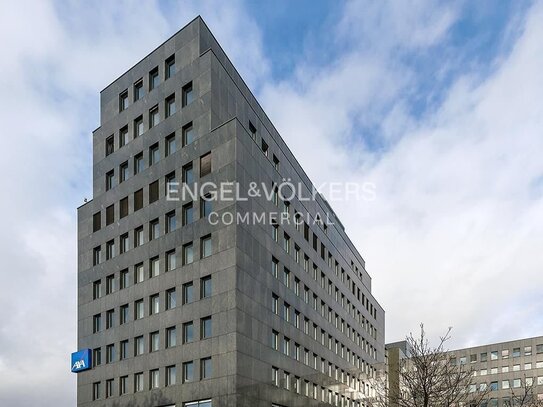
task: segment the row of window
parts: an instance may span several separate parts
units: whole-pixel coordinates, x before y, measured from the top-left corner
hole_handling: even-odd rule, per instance
[[[181,266],[192,264],[195,260],[194,242],[190,241],[182,245],[181,250]],[[212,253],[212,235],[208,234],[200,238],[200,260],[209,257]],[[175,248],[165,253],[165,271],[171,271],[177,268],[178,258]],[[106,242],[105,247],[105,260],[110,260],[117,256],[116,241],[117,240],[113,239]],[[119,238],[119,255],[127,252],[130,248],[130,241],[128,233],[124,233]],[[175,211],[165,214],[166,230],[167,234],[175,229]],[[157,276],[160,271],[160,266],[159,257],[157,256],[150,259],[150,276]],[[102,245],[93,248],[93,267],[99,264],[103,261],[102,250]],[[139,227],[134,230],[135,248],[143,244],[144,234],[143,227]],[[159,232],[159,224],[157,219],[150,222],[150,240],[156,238],[154,234]]]
[[[104,385],[105,389],[103,390],[101,381],[93,382],[92,387],[92,400],[99,400],[103,398],[107,399],[117,395],[121,396],[130,393],[130,389],[134,393],[166,387],[173,386],[178,384],[176,365],[171,365],[161,369],[153,369],[147,372],[147,387],[145,383],[144,372],[137,372],[132,375],[132,389],[129,388],[129,375],[120,376],[117,381],[113,378],[105,380]],[[199,359],[199,375],[195,371],[195,366],[198,361],[189,361],[181,363],[181,383],[189,383],[198,380],[203,380],[210,379],[213,374],[213,366],[211,357]],[[211,406],[211,401],[206,402],[186,403],[182,404],[187,407],[192,406]]]
[[[346,285],[348,289],[362,304],[375,320],[377,317],[377,310],[356,284],[334,258],[322,241],[320,245],[321,258],[326,261],[327,256],[329,269],[334,271],[337,277],[341,278],[342,283]],[[298,232],[303,228],[304,237],[309,243],[310,227],[304,220],[302,215],[298,212],[294,210],[294,215],[293,222]],[[282,242],[283,249],[289,254],[292,252],[292,240],[289,234],[284,231]],[[280,240],[279,225],[273,222],[271,230],[273,240],[279,244]],[[283,204],[282,210],[284,215],[283,219],[290,220],[290,202],[282,200]],[[301,261],[301,250],[299,246],[294,243],[294,258],[299,265]],[[332,284],[330,279],[327,280],[324,271],[320,272],[321,280],[321,286],[326,292],[327,288],[327,283]],[[279,206],[280,199],[277,188],[274,188],[272,199],[276,206]],[[313,261],[313,278],[318,282],[318,265]],[[304,253],[304,270],[309,273],[309,257]],[[319,244],[317,235],[313,232],[313,247],[316,252]],[[357,270],[357,267],[351,261],[353,267]],[[330,296],[333,289],[329,288]],[[337,286],[335,290],[339,291]]]
[[[517,378],[510,380],[502,380],[500,384],[498,381],[492,381],[489,383],[484,382],[478,384],[471,384],[468,391],[472,393],[477,391],[477,389],[482,392],[491,391],[506,390],[510,389],[523,388],[531,388],[535,384],[538,386],[543,386],[543,376],[536,377],[536,384],[533,377]]]
[[[366,331],[372,338],[376,339],[377,334],[377,330],[371,323],[345,296],[343,293],[340,293],[339,288],[334,285],[330,279],[326,279],[324,272],[320,272],[320,278],[321,286],[325,292],[337,302],[348,314],[352,316],[362,329]],[[360,346],[360,333],[352,326],[346,323],[344,319],[339,317],[337,313],[333,312],[332,308],[326,305],[325,301],[319,299],[317,294],[313,292],[311,304],[314,310],[320,313],[322,317],[335,324],[336,328],[339,329],[354,341],[356,336],[358,346]],[[288,268],[283,267],[281,275],[279,275],[279,261],[274,257],[272,257],[272,275],[279,280],[288,288],[292,290],[296,296],[302,298],[305,303],[309,305],[311,296],[309,287],[303,284],[303,294],[301,290],[302,283],[296,275],[292,279],[292,273]],[[309,258],[304,255],[304,264],[303,269],[309,273]],[[313,279],[318,282],[319,274],[316,265],[313,266]],[[299,262],[299,251],[297,251],[295,257],[298,264]]]
[[[498,367],[493,367],[489,369],[481,369],[478,371],[474,371],[474,376],[485,376],[488,374],[498,374],[499,372],[504,373],[508,373],[510,370],[510,366],[502,366],[500,370]],[[513,364],[511,371],[521,371],[521,364]],[[535,369],[543,369],[543,361],[537,361],[535,365]],[[533,367],[533,363],[524,363],[524,370],[531,370]]]
[[[307,380],[302,380],[300,377],[291,375],[288,371],[282,371],[278,368],[272,365],[271,374],[271,381],[273,385],[295,393],[339,407],[361,407],[361,402],[354,400],[349,396],[346,396],[322,386],[320,386]],[[371,392],[369,384],[364,385],[358,390],[369,396]]]
[[[194,283],[191,281],[182,285],[181,296],[181,304],[185,305],[195,301],[194,290]],[[177,307],[177,290],[175,287],[164,291],[164,311]],[[212,276],[205,276],[200,279],[200,299],[209,298],[212,294]],[[148,300],[148,315],[153,315],[162,312],[160,294],[157,293],[150,296]],[[133,310],[133,319],[137,320],[145,317],[144,298],[134,301]],[[119,307],[119,326],[128,322],[130,317],[129,304],[124,304]],[[113,328],[115,321],[115,308],[105,311],[105,329]],[[102,318],[102,312],[93,316],[93,333],[97,333],[103,329]],[[93,298],[100,298],[102,294],[102,283],[100,279],[93,283]],[[114,292],[114,274],[106,277],[106,293]],[[126,269],[120,272],[121,281],[121,288],[125,288],[124,284],[128,282],[128,273]],[[136,282],[142,281],[144,275],[136,268],[134,277]]]
[[[146,352],[145,339],[145,335],[140,335],[133,338],[131,346],[128,338],[119,342],[117,348],[114,343],[106,345],[105,350],[105,360],[102,359],[102,348],[100,347],[93,349],[93,367],[101,366],[103,362],[108,364],[134,357],[141,356]],[[188,321],[182,324],[181,343],[186,344],[196,341],[196,330],[194,321]],[[178,342],[177,337],[177,326],[171,326],[164,329],[164,349],[168,349],[177,346]],[[200,333],[199,339],[204,340],[212,337],[212,317],[208,316],[200,319],[199,331]],[[160,331],[155,331],[148,334],[148,344],[147,349],[149,353],[159,351],[161,346]]]
[[[199,162],[200,177],[204,177],[212,172],[212,156],[210,151],[200,157]],[[195,181],[192,161],[182,166],[182,181],[187,184],[191,184]],[[144,163],[144,154],[141,152],[133,156],[133,174],[136,175],[145,170]],[[148,161],[150,167],[160,159],[158,142],[149,148],[149,157]],[[129,163],[126,161],[119,165],[119,184],[125,181],[129,178]],[[114,187],[115,171],[113,168],[105,174],[105,185],[106,191]],[[175,137],[171,135],[166,140],[166,154],[170,155],[168,147],[175,148]],[[175,170],[166,176],[167,180],[171,176],[175,177]],[[174,178],[171,182],[177,182]],[[157,192],[157,198],[158,200],[158,189]]]
[[[140,115],[133,120],[132,135],[132,140],[143,135],[145,131],[144,119],[144,115]],[[177,112],[175,94],[172,94],[165,99],[164,104],[164,118],[166,119]],[[160,112],[158,104],[149,109],[148,116],[148,129],[152,128],[160,123]],[[129,142],[129,135],[130,133],[128,124],[119,129],[118,136],[117,148],[121,148]],[[182,127],[183,131],[183,146],[190,144],[194,139],[194,132],[192,128],[192,121]],[[182,107],[184,107],[193,100],[192,81],[182,88],[182,98],[183,102]],[[107,157],[115,151],[115,133],[105,139],[105,156]]]
[[[512,348],[512,352],[510,352],[510,349],[505,349],[501,350],[501,359],[509,359],[511,355],[511,357],[516,358],[521,356],[521,347]],[[469,359],[470,363],[482,362],[486,362],[489,360],[488,356],[488,352],[481,352],[478,359],[478,354],[470,354]],[[468,360],[468,356],[462,356],[457,359],[454,355],[451,359],[451,363],[454,364],[458,363],[461,364],[466,364]],[[524,356],[532,356],[532,345],[524,346],[523,352]],[[499,359],[500,352],[496,351],[490,351],[490,360],[494,361]],[[536,344],[536,354],[543,354],[543,344]]]

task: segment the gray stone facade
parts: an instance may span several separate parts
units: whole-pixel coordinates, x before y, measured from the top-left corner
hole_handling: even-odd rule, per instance
[[[371,294],[371,279],[360,256],[327,203],[319,196],[309,202],[294,197],[287,203],[256,197],[245,200],[214,199],[208,207],[216,215],[288,212],[288,220],[299,214],[307,221],[298,226],[291,222],[272,224],[213,222],[203,212],[202,199],[166,200],[167,180],[183,183],[191,173],[195,184],[237,182],[243,192],[254,182],[277,186],[288,177],[310,195],[312,184],[201,18],[199,16],[101,92],[101,124],[93,133],[93,199],[78,209],[78,349],[93,349],[94,368],[78,373],[78,406],[181,406],[200,401],[200,406],[315,406],[320,405],[359,406],[370,391],[368,377],[374,374],[374,364],[384,362],[384,311]],[[317,215],[329,214],[332,222],[326,227],[313,221]],[[143,119],[143,131],[138,135],[138,117]],[[154,69],[158,67],[158,81],[152,86]],[[212,154],[210,174],[206,159],[208,152]],[[136,92],[141,79],[143,93]]]

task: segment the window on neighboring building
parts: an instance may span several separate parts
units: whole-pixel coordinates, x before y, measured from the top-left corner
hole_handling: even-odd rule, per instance
[[[100,246],[93,248],[93,264],[94,266],[99,264],[101,261],[101,248]]]
[[[134,392],[140,392],[144,390],[143,375],[143,373],[141,372],[139,373],[135,373],[134,376]]]
[[[106,227],[114,222],[114,203],[106,208]]]
[[[105,153],[106,157],[113,153],[114,151],[114,135],[112,135],[105,139]]]
[[[165,222],[166,228],[165,233],[168,233],[173,231],[176,227],[176,218],[175,211],[171,211],[165,215]]]
[[[144,169],[143,153],[140,153],[134,156],[134,174],[137,174],[143,171]]]
[[[150,389],[154,389],[159,388],[159,369],[152,369],[154,370],[150,370],[149,375],[150,385]]]

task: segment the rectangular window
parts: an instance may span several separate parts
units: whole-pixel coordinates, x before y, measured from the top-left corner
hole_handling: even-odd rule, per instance
[[[190,382],[194,381],[194,368],[192,360],[191,362],[187,362],[183,363],[183,383]]]
[[[143,189],[140,189],[134,193],[134,211],[137,211],[143,208]]]
[[[193,100],[194,95],[193,93],[193,89],[192,82],[190,82],[183,86],[182,91],[182,106],[184,107],[191,103]]]
[[[114,274],[113,274],[106,276],[106,294],[110,294],[114,292],[115,290],[115,278]]]
[[[93,316],[93,333],[96,333],[100,331],[101,329],[101,314],[97,314]]]
[[[120,343],[120,360],[124,360],[124,359],[128,358],[128,351],[129,341],[127,340],[122,340]]]
[[[279,160],[274,154],[273,157],[273,163],[274,167],[278,172],[279,170]]]
[[[128,162],[125,162],[121,164],[119,168],[120,173],[119,177],[120,177],[119,181],[120,183],[128,179],[129,176],[128,171],[129,165],[128,167]]]
[[[200,198],[200,216],[201,218],[205,218],[209,216],[210,215],[212,211],[212,207],[211,196],[210,194],[207,194]]]
[[[211,276],[208,276],[201,278],[201,298],[206,298],[211,296],[212,294],[212,278]]]
[[[263,138],[261,142],[261,148],[263,153],[267,158],[268,156],[269,147],[268,145]]]
[[[140,153],[134,156],[134,174],[137,174],[143,171],[144,169],[143,153]]]
[[[101,382],[94,382],[92,386],[92,398],[93,400],[97,400],[100,399],[101,395]]]
[[[192,321],[191,322],[187,322],[183,324],[183,343],[188,343],[193,342],[194,338],[194,325]]]
[[[254,141],[255,139],[256,141],[257,130],[255,126],[249,120],[249,128],[250,134]]]
[[[114,383],[114,379],[107,379],[106,382],[105,397],[108,398],[112,397],[114,392],[113,389]]]
[[[143,263],[140,263],[134,266],[134,281],[136,284],[144,281],[144,270]]]
[[[149,147],[149,166],[156,164],[160,159],[159,145],[160,144],[156,143]]]
[[[128,106],[128,90],[125,90],[119,94],[119,112],[121,112],[125,110]]]
[[[165,100],[165,116],[166,118],[176,113],[175,96],[176,95],[172,94]]]
[[[158,67],[156,67],[150,71],[149,74],[149,91],[153,90],[154,89],[158,86],[159,82],[159,76]]]
[[[97,232],[101,227],[101,212],[98,212],[93,215],[93,232]]]
[[[112,135],[105,139],[105,155],[106,157],[113,153],[114,151],[114,135]]]
[[[153,240],[159,237],[160,235],[159,219],[153,219],[155,220],[151,220],[149,226],[149,240]]]
[[[166,348],[176,347],[176,326],[172,327],[166,328]]]
[[[120,310],[120,325],[124,324],[128,321],[129,317],[129,308],[128,304],[123,304],[125,305],[121,305]]]
[[[134,302],[134,320],[142,319],[144,316],[144,304],[143,299],[141,299]]]
[[[143,336],[139,336],[134,338],[134,355],[137,356],[142,355],[144,352],[144,340]]]
[[[159,181],[157,180],[155,181],[149,185],[149,204],[150,204],[158,200],[159,198]]]
[[[139,373],[135,373],[134,376],[134,392],[140,392],[144,390],[143,377],[143,373],[141,372]]]
[[[182,211],[182,225],[184,226],[188,224],[193,222],[193,203],[191,202],[184,205],[183,204]]]
[[[192,263],[194,259],[193,256],[193,246],[192,242],[191,242],[184,245],[183,246],[183,265],[187,265]]]
[[[128,126],[125,125],[124,127],[120,129],[119,134],[119,148],[122,147],[127,144],[128,140]]]
[[[192,163],[189,163],[182,167],[182,182],[186,184],[192,184],[194,181],[193,167]]]
[[[149,128],[151,128],[159,124],[159,112],[158,105],[156,105],[149,109]]]
[[[176,254],[175,250],[171,250],[166,253],[166,271],[171,271],[175,269],[176,267]]]
[[[114,222],[114,203],[106,208],[106,227]]]
[[[115,348],[114,344],[108,344],[106,347],[106,363],[111,363],[115,361]]]
[[[113,186],[114,175],[114,171],[112,170],[111,170],[105,174],[105,185],[106,191],[110,190]]]
[[[121,254],[124,253],[129,250],[129,237],[128,233],[126,233],[120,236],[120,252]]]
[[[109,240],[111,241],[106,242],[106,260],[108,260],[112,259],[115,255],[115,244],[114,240]]]
[[[176,296],[176,290],[177,289],[173,288],[166,291],[166,310],[172,309],[176,307],[176,301],[177,303]]]
[[[208,235],[201,238],[201,258],[205,258],[211,256],[212,252],[212,244],[211,235]]]
[[[165,79],[169,79],[171,77],[175,74],[175,55],[171,55],[165,62]]]
[[[139,79],[134,85],[134,102],[142,98],[143,96],[143,79]]]
[[[159,388],[159,369],[152,369],[154,370],[150,370],[149,375],[150,385],[150,389],[155,389]]]
[[[211,357],[209,357],[201,359],[200,371],[201,375],[201,380],[208,379],[212,377],[212,361]]]
[[[212,169],[212,159],[211,152],[208,153],[200,157],[200,177],[203,177],[211,173]]]
[[[165,215],[165,222],[166,228],[165,233],[168,233],[173,231],[176,227],[176,218],[175,211],[171,211]]]
[[[201,339],[206,339],[211,337],[212,333],[212,320],[211,316],[200,319],[202,320],[201,321]]]
[[[119,394],[122,395],[126,394],[127,392],[127,390],[128,376],[121,376],[119,379]]]
[[[93,299],[97,299],[101,297],[102,295],[102,288],[101,280],[96,280],[98,281],[93,282]]]
[[[172,154],[176,151],[176,144],[175,133],[173,133],[166,137],[165,142],[165,156],[168,156]]]
[[[157,331],[156,331],[149,334],[150,350],[150,352],[155,352],[159,350],[160,342],[159,332]]]
[[[151,258],[149,264],[150,265],[149,272],[149,276],[150,278],[157,277],[160,273],[160,263],[158,255],[157,257]]]
[[[182,146],[184,147],[190,144],[194,141],[195,132],[191,121],[189,123],[183,126],[182,131]]]
[[[134,230],[134,247],[136,247],[140,246],[144,244],[144,230],[142,225]]]
[[[194,283],[191,282],[183,284],[183,297],[182,299],[184,304],[192,303],[194,301],[193,288],[193,284]]]
[[[156,294],[149,297],[149,315],[159,314],[160,310],[160,299],[158,294]]]
[[[144,133],[144,129],[143,116],[138,116],[134,121],[134,133],[133,135],[134,139],[140,136]]]
[[[514,348],[512,354],[514,359],[515,358],[520,357],[521,353],[520,348]]]
[[[95,367],[101,365],[102,361],[101,360],[101,348],[94,348],[92,354],[92,363],[93,367]]]
[[[176,366],[167,366],[166,369],[166,381],[165,385],[168,386],[172,386],[176,384]]]

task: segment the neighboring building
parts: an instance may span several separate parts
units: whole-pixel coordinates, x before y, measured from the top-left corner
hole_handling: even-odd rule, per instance
[[[543,400],[543,336],[511,341],[456,350],[448,351],[451,363],[464,365],[473,371],[474,380],[469,392],[484,391],[488,393],[487,400],[483,403],[485,407],[508,407],[518,405],[516,398],[523,395],[527,392],[533,391],[533,396]],[[388,368],[389,398],[391,407],[397,406],[397,402],[393,398],[399,388],[399,368],[402,359],[408,359],[409,353],[405,341],[386,345],[388,360]]]
[[[303,185],[303,194],[310,195],[312,184],[201,18],[198,17],[102,91],[100,127],[93,132],[93,199],[78,209],[78,353],[72,357],[72,370],[78,371],[77,406],[301,406],[333,405],[347,407],[360,406],[371,391],[367,378],[374,375],[374,364],[384,362],[384,311],[371,294],[371,281],[364,262],[326,201],[318,194],[314,200],[302,200],[298,194],[287,202],[277,198],[254,197],[248,200],[208,200],[202,195],[177,201],[166,198],[168,186],[238,181],[241,191],[248,191],[254,182],[277,186],[286,178]],[[290,222],[235,224],[223,214],[285,212],[285,219],[306,219],[297,226]],[[333,225],[314,222],[322,214],[330,215]],[[210,222],[210,213],[224,221]]]

